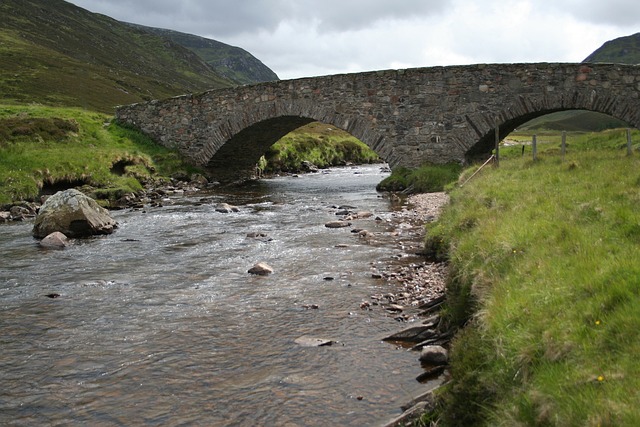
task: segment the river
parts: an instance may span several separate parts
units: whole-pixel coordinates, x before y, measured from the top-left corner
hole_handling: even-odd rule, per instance
[[[389,236],[393,204],[375,191],[375,185],[387,174],[378,166],[330,169],[322,173],[262,180],[237,189],[174,197],[163,207],[111,212],[120,225],[113,235],[77,241],[65,250],[44,250],[31,236],[31,222],[0,225],[0,424],[5,425],[297,426],[332,425],[350,426],[381,425],[401,413],[400,406],[429,387],[414,380],[422,371],[415,354],[380,340],[404,327],[382,310],[361,310],[360,303],[375,293],[392,291],[383,280],[372,277],[372,265],[400,253]],[[334,219],[337,205],[348,205],[375,215],[353,223],[382,237],[375,244],[358,238],[350,229],[328,229],[323,224]],[[304,347],[294,342],[302,336],[335,340],[332,346]],[[275,270],[270,276],[252,276],[246,271],[257,262],[266,262]],[[219,201],[238,206],[240,212],[225,214],[213,210]],[[268,238],[247,238],[250,232],[264,232]]]

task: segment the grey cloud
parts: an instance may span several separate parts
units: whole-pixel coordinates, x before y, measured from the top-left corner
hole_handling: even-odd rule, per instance
[[[634,27],[640,32],[640,2],[636,0],[609,0],[605,1],[599,0],[586,1],[582,0],[565,0],[552,3],[549,8],[551,10],[555,9],[578,18],[595,24],[599,24],[628,27]]]
[[[245,31],[270,30],[275,28],[281,18],[277,10],[269,6],[270,1],[262,0],[257,1],[237,0],[184,0],[180,1],[170,0],[111,0],[107,1],[93,0],[70,0],[70,2],[93,12],[102,13],[118,20],[151,26],[158,27],[199,34],[206,33],[222,36],[231,35]],[[279,1],[274,3],[283,3]]]
[[[400,19],[442,13],[452,0],[413,0],[391,1],[355,0],[218,0],[213,1],[205,0],[111,0],[107,1],[93,0],[69,0],[73,3],[81,7],[110,16],[118,20],[200,34],[210,34],[220,37],[230,37],[239,34],[263,30],[269,32],[274,31],[281,22],[292,21],[317,24],[320,32],[337,32],[362,29],[373,23],[388,19]]]
[[[320,21],[319,30],[339,32],[362,29],[376,22],[393,19],[404,19],[434,15],[444,12],[447,6],[451,4],[451,0],[432,0],[428,1],[420,0],[388,1],[356,0],[325,0],[321,2],[311,0],[297,1],[295,17],[301,18],[312,16]]]

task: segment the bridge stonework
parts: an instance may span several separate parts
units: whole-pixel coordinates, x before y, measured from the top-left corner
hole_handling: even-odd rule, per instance
[[[398,166],[415,167],[427,163],[466,162],[487,157],[494,146],[496,120],[501,139],[530,119],[556,111],[579,109],[600,112],[625,121],[632,127],[640,127],[640,66],[608,64],[531,63],[527,64],[488,64],[391,70],[286,80],[217,90],[119,107],[116,112],[117,121],[138,128],[162,145],[177,149],[194,164],[204,168],[215,178],[224,181],[246,178],[252,173],[259,158],[270,146],[287,133],[312,121],[319,121],[344,129],[368,145],[394,168]]]

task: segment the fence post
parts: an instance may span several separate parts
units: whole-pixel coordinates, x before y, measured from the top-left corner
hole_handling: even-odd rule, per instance
[[[532,138],[532,144],[533,158],[534,162],[537,158],[537,135],[534,134]]]
[[[627,142],[627,155],[630,156],[632,155],[632,147],[631,132],[630,128],[627,128],[626,130]]]
[[[566,131],[563,131],[562,134],[561,152],[562,154],[562,162],[566,161],[565,160],[566,148]]]
[[[495,166],[498,167],[499,165],[499,144],[500,140],[499,133],[499,124],[497,116],[495,119],[495,130],[494,128],[495,136]]]

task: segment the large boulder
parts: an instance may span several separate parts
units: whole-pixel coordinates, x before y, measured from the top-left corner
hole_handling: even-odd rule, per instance
[[[109,212],[97,204],[95,200],[74,189],[69,189],[55,194],[47,199],[40,209],[35,221],[33,232],[34,237],[43,238],[52,233],[58,231],[69,237],[75,238],[101,234],[111,234],[117,226],[116,221],[110,217]]]

